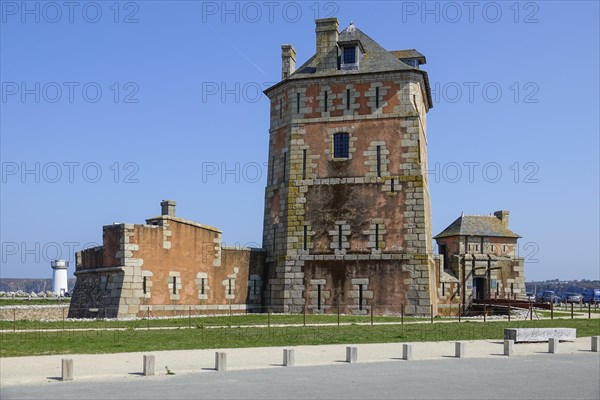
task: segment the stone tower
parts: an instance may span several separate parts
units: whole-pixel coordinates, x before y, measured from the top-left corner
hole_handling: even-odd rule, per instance
[[[265,200],[263,247],[267,251],[265,301],[277,312],[326,312],[340,309],[345,313],[367,314],[372,306],[375,313],[396,312],[403,306],[406,314],[428,314],[436,301],[434,263],[432,252],[430,205],[427,177],[426,114],[432,106],[428,77],[420,68],[426,58],[415,50],[387,51],[352,24],[340,33],[336,17],[316,20],[316,54],[296,70],[296,52],[291,45],[282,45],[282,80],[265,91],[270,100],[269,169]]]

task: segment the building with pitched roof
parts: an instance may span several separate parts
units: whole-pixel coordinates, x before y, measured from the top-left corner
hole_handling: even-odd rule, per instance
[[[435,237],[438,247],[438,312],[447,314],[454,304],[460,304],[466,307],[474,299],[514,299],[525,294],[524,259],[517,256],[517,240],[521,237],[509,229],[509,211],[498,211],[491,215],[462,215]]]
[[[296,70],[296,53],[292,45],[282,45],[282,80],[265,91],[271,102],[269,141],[269,172],[265,196],[263,246],[267,253],[265,266],[267,289],[265,302],[279,312],[330,312],[338,309],[346,313],[366,314],[376,304],[375,313],[398,312],[402,306],[407,314],[429,314],[436,301],[435,279],[431,232],[430,205],[427,175],[426,115],[432,104],[427,73],[420,69],[426,58],[415,50],[387,51],[352,23],[339,33],[337,18],[316,19],[316,53]]]
[[[427,170],[427,112],[433,107],[427,73],[421,69],[426,57],[414,49],[387,51],[352,23],[340,33],[337,18],[316,19],[316,53],[296,70],[296,53],[292,45],[283,45],[281,81],[264,91],[270,102],[269,157],[264,213],[262,249],[222,248],[220,230],[175,216],[175,201],[163,201],[161,215],[147,220],[145,225],[115,224],[103,227],[103,245],[76,253],[76,282],[69,317],[172,315],[184,312],[219,312],[225,310],[267,310],[287,312],[366,314],[404,313],[410,315],[449,314],[453,304],[467,305],[472,299],[517,295],[524,291],[523,259],[516,257],[517,235],[508,229],[508,212],[501,211],[492,216],[463,215],[436,237],[440,255],[434,255],[431,231],[431,212]]]

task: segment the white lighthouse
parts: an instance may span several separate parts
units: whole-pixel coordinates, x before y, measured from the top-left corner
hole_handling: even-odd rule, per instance
[[[53,270],[53,284],[52,289],[53,293],[57,296],[64,296],[68,291],[68,286],[67,271],[69,263],[64,260],[56,260],[51,262],[51,266]]]

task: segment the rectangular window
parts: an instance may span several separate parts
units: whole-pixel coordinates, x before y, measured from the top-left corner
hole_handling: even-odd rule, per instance
[[[349,110],[350,110],[350,102],[351,100],[350,89],[347,89],[346,92],[346,109]]]
[[[378,145],[376,149],[377,153],[377,177],[381,177],[381,146]]]
[[[349,154],[349,133],[338,133],[334,135],[334,158],[348,158]]]
[[[328,93],[326,90],[324,93],[324,111],[327,112],[328,110]]]
[[[300,93],[297,93],[297,105],[296,109],[297,111],[295,112],[300,113]]]
[[[307,250],[307,242],[308,226],[304,225],[303,230],[303,250]]]
[[[375,90],[375,102],[376,108],[379,108],[379,87],[376,87]]]
[[[147,294],[147,278],[145,275],[143,278],[143,294]]]
[[[287,152],[284,152],[283,155],[283,174],[282,181],[285,182],[286,180],[286,176],[287,158]]]
[[[395,191],[395,180],[393,179],[391,179],[391,192],[394,193]]]
[[[176,285],[177,279],[174,275],[172,278],[172,294],[177,294],[176,291],[177,290]]]
[[[352,64],[356,63],[356,47],[351,46],[353,47],[344,47],[343,52],[343,60],[344,64]]]
[[[307,155],[307,150],[305,149],[303,149],[302,169],[302,178],[303,180],[306,179],[306,173]]]
[[[228,295],[232,295],[233,286],[232,285],[232,279],[230,279],[232,278],[228,279]]]
[[[375,227],[375,249],[379,249],[379,224],[376,224]]]
[[[341,250],[342,250],[342,224],[338,225],[338,249]]]
[[[445,284],[446,283],[442,282],[442,296],[445,296]]]
[[[511,294],[514,294],[514,283],[512,283],[511,282],[510,287]]]
[[[206,294],[205,291],[205,278],[201,278],[201,293],[202,295]]]

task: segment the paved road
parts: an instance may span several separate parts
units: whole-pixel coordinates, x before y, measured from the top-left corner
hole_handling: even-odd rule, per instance
[[[575,354],[537,355],[509,358],[499,356],[490,358],[399,361],[372,363],[266,369],[223,372],[198,373],[170,376],[142,377],[127,380],[55,382],[50,384],[15,386],[0,389],[0,398],[5,399],[85,399],[89,398],[120,399],[178,399],[189,398],[224,399],[273,398],[294,399],[305,398],[342,399],[362,398],[377,399],[583,399],[600,399],[600,354],[581,351]]]

